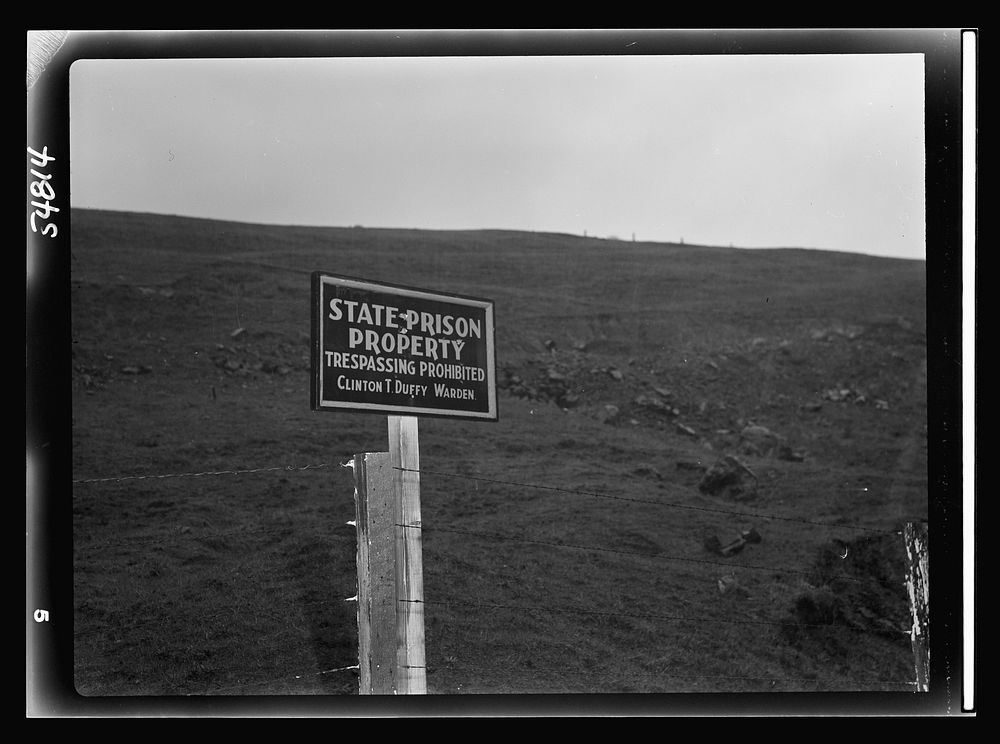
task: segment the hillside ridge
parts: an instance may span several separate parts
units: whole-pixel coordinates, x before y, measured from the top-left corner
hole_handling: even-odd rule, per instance
[[[437,229],[433,228],[379,227],[360,225],[323,225],[262,223],[172,214],[95,208],[73,207],[72,212],[73,218],[160,221],[210,225],[217,229],[225,227],[236,230],[313,231],[317,233],[366,232],[373,234],[423,236],[439,235],[454,236],[487,236],[504,239],[517,238],[528,240],[537,239],[555,239],[579,242],[591,246],[626,246],[661,247],[674,250],[709,251],[726,253],[732,251],[766,254],[806,252],[810,254],[858,257],[859,260],[895,261],[923,263],[923,259],[911,259],[797,246],[773,246],[761,247],[727,246],[677,241],[635,240],[553,231],[535,231],[499,228]]]

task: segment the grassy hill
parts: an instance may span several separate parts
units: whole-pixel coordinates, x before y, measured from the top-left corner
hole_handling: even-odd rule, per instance
[[[425,419],[420,421],[428,687],[431,693],[697,692],[906,690],[913,677],[900,526],[927,515],[925,263],[798,249],[755,250],[595,239],[563,234],[267,226],[143,214],[74,210],[72,272],[75,681],[81,695],[356,695],[357,627],[352,597],[356,586],[353,481],[345,463],[354,453],[386,449],[385,416],[310,411],[309,276],[315,270],[493,299],[496,307],[500,420],[496,423]],[[737,554],[716,549],[753,534]]]

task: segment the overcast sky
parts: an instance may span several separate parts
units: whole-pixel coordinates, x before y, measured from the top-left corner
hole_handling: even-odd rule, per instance
[[[923,59],[912,55],[849,55],[364,58],[346,59],[79,60],[71,66],[71,205],[280,224],[457,229],[487,228],[562,232],[628,239],[753,247],[805,247],[924,259]]]

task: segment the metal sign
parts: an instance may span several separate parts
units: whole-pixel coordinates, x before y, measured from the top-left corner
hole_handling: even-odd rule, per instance
[[[336,410],[497,420],[494,315],[493,301],[368,281],[314,271],[312,275],[312,410]]]

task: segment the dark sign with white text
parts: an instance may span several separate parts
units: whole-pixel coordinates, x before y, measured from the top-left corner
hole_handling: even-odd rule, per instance
[[[432,415],[497,421],[493,301],[454,295],[449,295],[315,272],[312,276],[312,356],[313,366],[312,410],[341,410],[390,413],[400,415]]]

